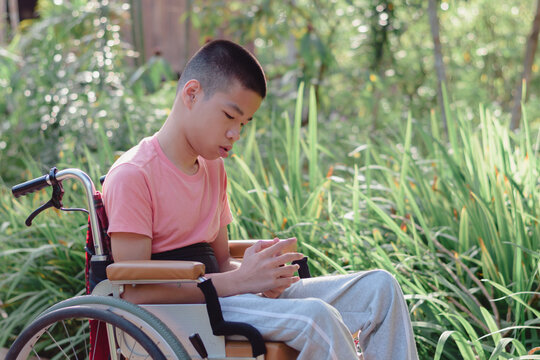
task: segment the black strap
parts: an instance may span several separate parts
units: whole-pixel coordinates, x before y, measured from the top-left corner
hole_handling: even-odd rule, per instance
[[[205,273],[215,273],[219,272],[219,265],[215,256],[213,249],[209,243],[204,242],[194,244],[180,248],[152,254],[151,259],[154,260],[180,260],[195,261],[203,263],[205,266]]]
[[[221,308],[215,287],[214,287],[210,278],[197,284],[203,293],[205,298],[207,310],[210,322],[214,335],[218,336],[237,335],[245,336],[251,344],[252,348],[253,357],[259,356],[267,352],[263,337],[255,327],[246,323],[224,321]]]

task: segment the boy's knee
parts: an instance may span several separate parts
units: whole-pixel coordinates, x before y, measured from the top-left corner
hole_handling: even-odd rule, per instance
[[[326,302],[320,299],[316,298],[305,298],[305,306],[304,311],[314,319],[314,321],[324,321],[333,318],[337,318],[341,319],[341,315],[337,309],[330,305]]]
[[[393,275],[387,271],[382,269],[377,269],[370,272],[369,276],[373,277],[379,282],[386,284],[394,283],[395,279]]]
[[[379,293],[386,294],[382,296],[388,296],[392,297],[399,293],[399,289],[400,287],[397,281],[392,274],[385,270],[374,270],[368,274],[373,291]]]

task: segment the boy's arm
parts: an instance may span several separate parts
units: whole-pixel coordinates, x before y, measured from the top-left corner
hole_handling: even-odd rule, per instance
[[[298,269],[298,265],[285,265],[293,261],[301,259],[302,255],[298,253],[289,253],[281,254],[294,239],[289,239],[281,241],[273,241],[271,245],[265,244],[261,241],[247,249],[242,264],[237,268],[225,272],[205,275],[212,280],[219,297],[223,297],[247,293],[257,293],[280,287],[287,287],[300,279],[293,273]],[[199,303],[204,301],[202,293],[194,284],[188,283],[181,286],[165,284],[153,285],[137,285],[136,287],[126,286],[123,298],[134,303]],[[111,233],[111,240],[112,253],[115,261],[138,260],[151,260],[151,238],[143,235],[131,233]]]
[[[214,251],[219,266],[220,272],[225,272],[237,269],[240,267],[240,262],[237,260],[231,257],[229,249],[228,237],[228,233],[227,226],[221,227],[215,240],[210,243]]]
[[[138,285],[134,287],[130,286],[125,286],[122,296],[125,300],[135,303],[199,303],[204,301],[201,291],[193,284],[187,283],[179,287],[175,284],[152,284]],[[111,233],[111,249],[114,261],[117,262],[133,260],[150,260],[152,239],[144,235],[132,233]]]

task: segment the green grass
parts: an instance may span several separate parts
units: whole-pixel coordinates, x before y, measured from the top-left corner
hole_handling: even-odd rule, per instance
[[[539,225],[538,146],[526,132],[521,136],[511,134],[482,108],[479,126],[475,128],[456,117],[455,148],[443,145],[434,127],[431,133],[424,131],[409,117],[403,130],[404,138],[359,145],[347,158],[339,158],[318,141],[314,97],[309,95],[310,125],[301,128],[300,96],[294,118],[274,115],[269,129],[258,127],[264,118],[250,124],[233,157],[227,162],[231,208],[236,217],[230,228],[231,238],[298,237],[301,251],[309,256],[313,274],[320,275],[380,268],[393,272],[403,289],[409,306],[421,358],[452,359],[484,359],[527,358],[527,352],[540,344],[539,288],[540,232]],[[82,292],[84,287],[84,243],[86,217],[74,214],[42,214],[31,228],[24,228],[24,218],[49,196],[43,192],[15,200],[4,184],[0,194],[0,216],[2,220],[0,237],[0,296],[8,316],[0,320],[3,330],[0,345],[6,346],[34,314],[53,303]],[[97,179],[114,159],[114,152],[104,136],[98,151],[86,150],[83,158],[67,153],[58,167],[80,167]],[[80,186],[66,183],[65,205],[78,206],[83,201]],[[43,171],[41,166],[27,159],[27,172],[21,180],[40,175]]]
[[[227,160],[230,202],[236,220],[228,228],[232,239],[297,236],[301,251],[309,256],[313,274],[320,275],[383,268],[393,273],[403,289],[410,311],[421,359],[477,359],[540,358],[540,352],[527,354],[540,346],[540,133],[531,132],[525,107],[521,132],[509,133],[504,114],[496,116],[481,106],[472,120],[462,116],[460,106],[446,103],[449,135],[442,137],[437,113],[381,119],[381,123],[394,125],[383,132],[394,134],[365,141],[350,138],[361,119],[322,121],[317,112],[314,91],[301,86],[294,107],[283,109],[277,99],[263,107],[235,148],[235,155]],[[80,1],[43,7],[43,20],[27,28],[6,48],[0,49],[0,105],[4,132],[0,134],[0,287],[0,347],[8,346],[33,316],[51,304],[84,291],[84,245],[86,217],[80,214],[61,214],[51,210],[35,219],[32,228],[24,227],[24,219],[49,196],[50,189],[16,200],[10,194],[10,186],[48,172],[50,166],[82,168],[96,181],[108,169],[121,149],[126,149],[157,129],[173,100],[175,85],[170,80],[170,70],[157,59],[138,69],[130,69],[118,36],[115,5],[87,8]],[[83,206],[83,191],[77,184],[65,182],[65,206]],[[110,40],[110,63],[95,62]],[[101,22],[102,37],[93,24],[97,18]],[[92,74],[111,74],[110,81]],[[308,125],[301,126],[306,108]],[[321,86],[320,97],[330,99]],[[72,16],[73,9],[81,12],[81,16]]]
[[[313,91],[308,94],[309,122],[307,127],[301,127],[304,90],[301,86],[293,119],[287,113],[266,115],[249,125],[243,140],[235,148],[235,155],[227,162],[231,208],[236,217],[230,228],[231,238],[298,237],[301,251],[310,256],[313,274],[320,275],[380,268],[393,272],[403,289],[409,306],[421,358],[452,359],[484,359],[527,358],[527,352],[540,344],[539,297],[540,228],[538,135],[529,134],[526,123],[522,135],[511,134],[487,111],[480,107],[477,127],[457,116],[449,116],[452,142],[448,147],[441,138],[433,115],[431,130],[426,130],[409,116],[400,132],[404,136],[354,146],[347,157],[331,151],[320,140],[315,101]],[[49,196],[44,191],[21,199],[13,199],[6,185],[2,185],[0,196],[1,231],[0,236],[0,295],[7,317],[0,319],[0,346],[6,346],[32,317],[50,304],[82,292],[84,287],[84,243],[86,217],[80,215],[47,213],[37,218],[32,228],[24,228],[24,218]],[[59,168],[80,167],[97,180],[114,160],[115,153],[102,127],[98,127],[95,148],[86,147],[81,154],[66,150],[60,157]],[[79,206],[83,200],[80,187],[66,183],[65,205]],[[30,153],[23,162],[26,170],[19,181],[40,175],[47,170],[30,159]],[[144,135],[131,133],[134,140]],[[265,129],[260,123],[271,125]]]
[[[347,165],[334,163],[332,177],[322,171],[321,154],[329,152],[317,141],[315,119],[312,114],[307,130],[298,126],[301,120],[299,104],[292,125],[287,116],[272,119],[273,127],[270,134],[260,132],[254,122],[232,162],[228,162],[231,187],[230,196],[233,209],[238,215],[230,230],[233,238],[287,236],[298,236],[301,250],[311,257],[312,268],[316,274],[341,273],[381,267],[393,273],[401,284],[409,302],[422,358],[466,358],[492,359],[526,356],[528,351],[540,345],[539,299],[540,293],[540,228],[538,144],[532,145],[532,136],[526,131],[520,136],[511,134],[486,110],[480,109],[479,127],[474,127],[457,116],[449,116],[452,145],[444,146],[435,126],[431,132],[424,131],[408,117],[402,138],[359,147]],[[264,149],[258,147],[257,137],[271,139]],[[285,156],[274,156],[277,148],[282,148]],[[267,161],[261,161],[263,151],[268,153]],[[419,148],[427,149],[422,155]]]

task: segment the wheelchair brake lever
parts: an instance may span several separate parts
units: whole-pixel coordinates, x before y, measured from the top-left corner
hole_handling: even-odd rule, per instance
[[[190,336],[189,335],[189,339],[195,349],[202,358],[203,359],[208,359],[208,354],[203,342],[199,334],[195,333]]]
[[[48,202],[42,205],[31,213],[28,217],[25,222],[26,226],[31,226],[33,220],[38,214],[47,209],[54,206],[54,205],[51,199]]]
[[[31,226],[33,220],[38,214],[47,209],[51,207],[54,207],[58,209],[63,209],[62,197],[63,199],[64,190],[61,182],[57,181],[55,175],[57,171],[57,168],[52,168],[50,172],[49,178],[52,183],[53,189],[51,199],[47,202],[32,212],[26,220],[25,223],[27,227]]]

